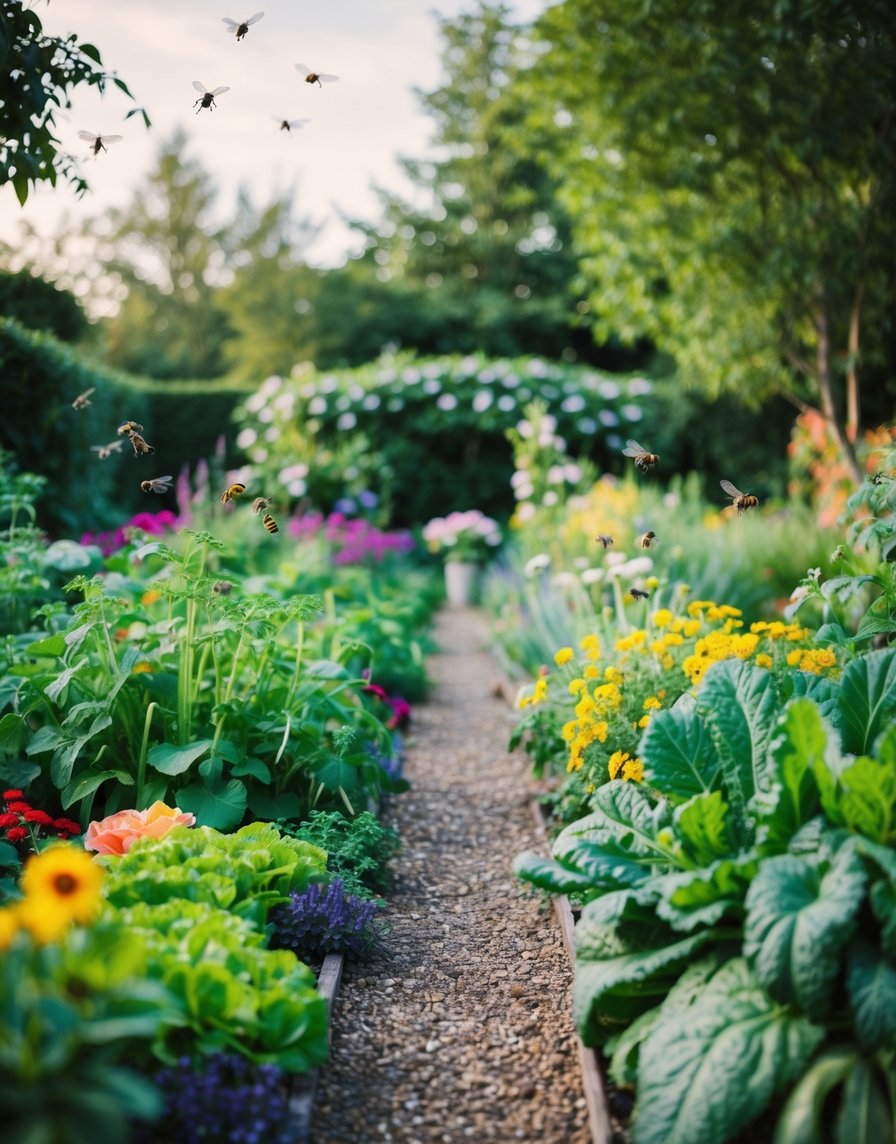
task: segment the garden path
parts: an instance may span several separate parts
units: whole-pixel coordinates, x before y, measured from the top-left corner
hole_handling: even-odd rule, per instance
[[[405,765],[412,790],[390,801],[383,818],[400,831],[404,847],[393,864],[395,879],[387,913],[391,928],[384,952],[362,966],[347,965],[335,1007],[331,1061],[322,1069],[313,1119],[313,1144],[509,1142],[588,1144],[590,1133],[570,1009],[571,968],[553,912],[515,880],[510,864],[518,851],[541,847],[529,805],[530,778],[527,758],[506,752],[514,716],[494,690],[499,674],[486,648],[487,628],[484,615],[472,608],[441,611],[435,635],[440,650],[429,661],[434,686],[430,702],[415,708]]]

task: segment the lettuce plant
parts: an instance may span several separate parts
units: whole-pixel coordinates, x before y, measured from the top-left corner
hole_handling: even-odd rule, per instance
[[[638,1096],[633,1127],[636,1144],[721,1144],[776,1101],[785,1100],[780,1140],[820,1140],[822,1111],[836,1106],[836,1141],[888,1139],[893,1133],[896,1032],[896,651],[873,652],[848,664],[839,682],[796,672],[779,685],[768,671],[733,659],[712,665],[695,692],[653,717],[639,745],[644,783],[611,781],[595,790],[592,814],[564,829],[554,842],[552,861],[528,853],[517,860],[517,873],[541,888],[576,895],[583,905],[576,931],[575,1020],[585,1041],[608,1049],[617,1081],[636,1084]],[[884,1135],[866,1135],[883,1124],[890,1126]]]

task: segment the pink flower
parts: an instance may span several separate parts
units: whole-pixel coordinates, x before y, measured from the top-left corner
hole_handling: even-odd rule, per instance
[[[131,809],[119,812],[99,821],[93,821],[89,824],[84,840],[85,850],[94,850],[99,854],[125,854],[136,840],[144,837],[161,838],[177,825],[193,826],[196,820],[194,814],[181,812],[179,808],[171,808],[158,800],[148,809],[141,811]]]

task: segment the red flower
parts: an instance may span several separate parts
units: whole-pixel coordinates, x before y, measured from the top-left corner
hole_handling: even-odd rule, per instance
[[[23,799],[24,796],[22,791],[17,789],[11,789],[3,792],[2,797],[4,801],[7,801],[19,799]]]
[[[23,813],[32,809],[29,803],[24,801],[7,801],[7,810],[13,812]]]
[[[25,839],[28,834],[26,827],[17,826],[8,830],[7,837],[8,841],[13,843]]]
[[[12,812],[0,814],[0,829],[4,829],[17,826],[19,823],[19,814]]]
[[[60,818],[52,821],[53,827],[61,834],[66,833],[74,836],[81,833],[81,829],[80,824],[72,820],[65,818]]]
[[[27,822],[33,823],[42,826],[53,826],[53,820],[51,816],[44,811],[39,809],[32,809],[24,812],[23,816]]]

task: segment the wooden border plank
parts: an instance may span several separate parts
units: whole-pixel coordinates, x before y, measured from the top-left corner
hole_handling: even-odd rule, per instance
[[[289,1094],[289,1111],[296,1135],[297,1144],[310,1144],[313,1110],[320,1068],[320,1066],[294,1078]],[[332,1038],[332,1015],[341,981],[344,963],[344,955],[340,953],[326,954],[319,974],[317,985],[318,991],[327,1003],[328,1017],[328,1041]]]

